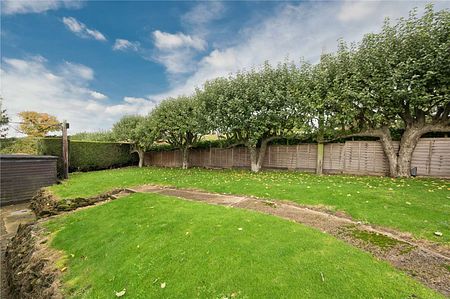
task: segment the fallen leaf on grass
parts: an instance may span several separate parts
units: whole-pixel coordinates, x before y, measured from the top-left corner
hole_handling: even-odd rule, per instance
[[[125,295],[126,291],[126,289],[121,290],[123,291],[117,292],[115,293],[116,297],[121,297]]]
[[[160,286],[163,290],[166,286],[166,283],[164,282],[163,283],[162,282]]]
[[[244,229],[242,228],[238,228],[239,231],[242,231]]]
[[[434,235],[438,236],[442,236],[443,234],[443,233],[439,231],[435,231],[437,232],[434,232]]]

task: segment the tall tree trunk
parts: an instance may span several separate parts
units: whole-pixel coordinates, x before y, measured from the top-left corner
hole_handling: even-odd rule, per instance
[[[189,166],[189,147],[186,147],[182,148],[182,169],[187,169]]]
[[[261,170],[264,160],[267,147],[269,141],[275,139],[275,137],[270,137],[272,138],[267,138],[262,140],[261,145],[259,148],[256,146],[248,146],[249,152],[250,152],[251,170],[253,172],[258,172]]]
[[[141,149],[136,150],[137,154],[138,152],[139,160],[139,165],[138,163],[139,168],[142,168],[144,163],[144,151]]]
[[[259,172],[260,168],[258,166],[258,148],[255,146],[248,146],[249,151],[250,153],[251,171],[254,172]]]
[[[407,127],[401,139],[399,152],[398,155],[398,177],[409,177],[411,172],[411,165],[412,155],[417,144],[419,140],[423,133],[422,128],[418,128],[413,126],[411,127]]]
[[[392,177],[397,177],[398,173],[397,167],[398,163],[398,159],[397,152],[394,146],[392,138],[390,133],[389,128],[385,127],[381,129],[381,132],[379,137],[385,154],[388,159],[389,167],[389,175]]]

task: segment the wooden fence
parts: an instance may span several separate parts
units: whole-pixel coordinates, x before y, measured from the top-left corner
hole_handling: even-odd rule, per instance
[[[39,156],[17,155],[0,155],[0,205],[3,205],[30,200],[41,187],[54,184],[57,180],[57,157],[51,156]]]
[[[348,141],[344,143],[330,143],[324,145],[323,169],[324,173],[341,173],[352,174],[389,175],[389,165],[380,142],[376,141]],[[413,154],[411,167],[417,167],[419,176],[450,177],[450,138],[421,138]],[[267,169],[287,169],[311,172],[315,172],[317,163],[317,144],[301,144],[297,145],[272,145],[268,147],[263,165]],[[200,149],[192,149],[190,153],[190,165],[195,167],[218,168],[250,168],[250,162],[249,151],[244,147],[225,149],[218,148]],[[172,151],[150,152],[145,153],[144,165],[167,167],[181,167],[181,153],[178,149]]]

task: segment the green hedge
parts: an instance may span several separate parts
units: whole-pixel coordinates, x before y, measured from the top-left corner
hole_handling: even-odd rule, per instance
[[[69,171],[87,171],[105,169],[130,165],[135,164],[137,161],[135,155],[130,154],[131,145],[123,143],[102,142],[82,141],[69,141]],[[43,138],[38,141],[37,148],[39,154],[44,155],[50,155],[59,156],[58,163],[58,174],[61,175],[63,170],[62,153],[62,142],[61,138]]]
[[[24,137],[20,138],[4,138],[0,139],[0,154],[23,154],[36,155],[37,153],[36,145],[37,139],[30,137]]]

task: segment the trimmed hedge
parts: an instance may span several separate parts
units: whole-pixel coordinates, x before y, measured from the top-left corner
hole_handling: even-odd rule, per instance
[[[0,138],[0,154],[23,154],[36,155],[37,153],[36,145],[37,139],[32,137],[26,137],[16,138]]]
[[[69,171],[88,171],[112,168],[131,165],[136,163],[136,156],[130,153],[131,145],[124,143],[103,142],[81,141],[73,141],[69,140]],[[58,156],[58,175],[61,175],[63,171],[62,150],[62,142],[61,138],[43,138],[38,141],[37,148],[38,153],[42,155],[49,155]]]

